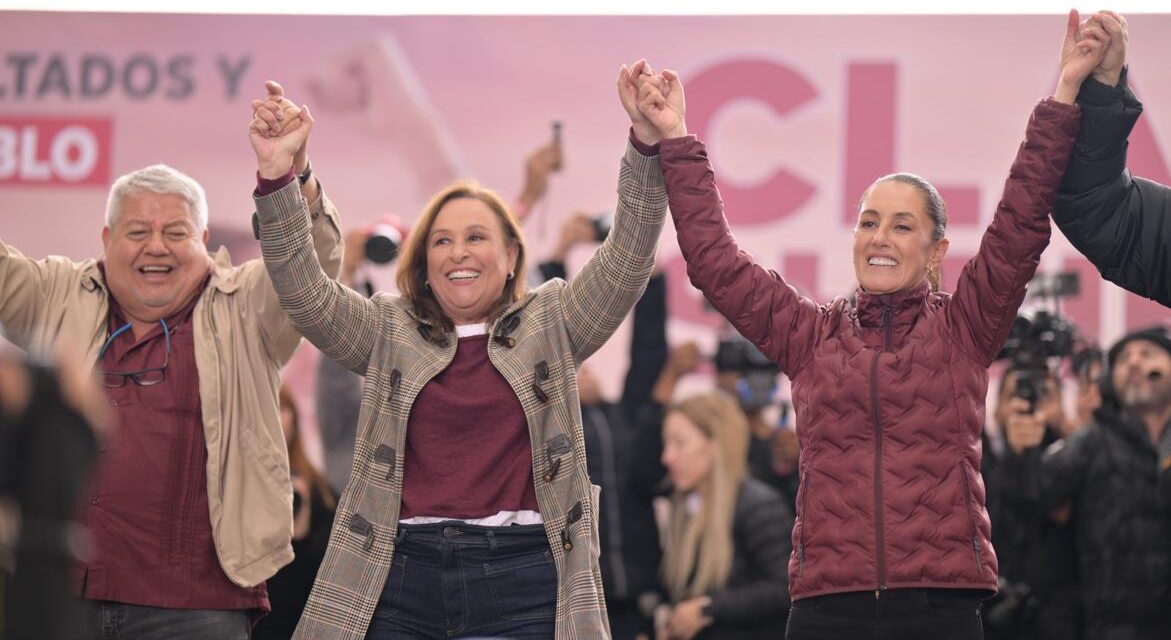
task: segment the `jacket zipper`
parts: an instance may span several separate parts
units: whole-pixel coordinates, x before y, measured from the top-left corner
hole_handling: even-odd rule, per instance
[[[798,577],[802,577],[805,558],[805,550],[806,528],[808,515],[808,511],[806,506],[810,480],[808,472],[805,472],[800,479],[799,492],[801,497],[800,501],[799,510],[801,517],[807,520],[802,522],[801,531],[798,548],[798,561],[799,559]]]
[[[971,528],[971,541],[974,553],[977,571],[977,575],[982,574],[981,553],[975,519],[973,515],[973,503],[971,491],[965,464],[961,461],[959,464],[959,469],[963,485],[967,513]]]
[[[877,580],[876,599],[881,589],[885,589],[887,580],[885,558],[882,481],[882,433],[880,417],[877,374],[880,354],[891,349],[892,330],[891,325],[891,315],[892,309],[889,303],[884,303],[882,311],[882,324],[884,331],[883,349],[874,353],[871,370],[871,395],[875,440],[874,489]]]

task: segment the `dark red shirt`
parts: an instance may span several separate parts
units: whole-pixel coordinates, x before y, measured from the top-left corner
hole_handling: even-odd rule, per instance
[[[456,355],[450,366],[425,385],[414,402],[408,422],[404,459],[401,519],[419,516],[440,516],[464,519],[482,518],[504,511],[539,511],[532,476],[531,441],[523,408],[514,391],[488,359],[487,335],[459,338]]]
[[[74,594],[86,598],[165,608],[228,610],[270,608],[264,584],[246,590],[232,583],[220,567],[212,538],[206,480],[207,455],[202,420],[198,373],[195,360],[192,312],[199,297],[166,321],[171,332],[169,357],[161,323],[139,340],[130,329],[116,336],[95,368],[101,371],[133,371],[167,365],[164,381],[151,386],[141,386],[128,379],[123,387],[105,389],[114,427],[102,440],[100,457],[78,517],[89,533],[86,558],[75,567]],[[109,335],[128,324],[115,301],[110,299]]]

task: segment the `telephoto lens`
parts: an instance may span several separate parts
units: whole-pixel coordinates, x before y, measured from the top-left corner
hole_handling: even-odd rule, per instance
[[[388,224],[379,224],[372,228],[364,246],[366,259],[377,264],[386,264],[392,262],[398,255],[403,238],[401,232],[393,226]]]

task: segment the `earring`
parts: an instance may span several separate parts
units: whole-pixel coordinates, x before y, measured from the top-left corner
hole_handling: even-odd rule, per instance
[[[430,285],[429,280],[425,280],[425,287],[428,289],[430,289]]]
[[[508,274],[507,278],[508,280],[512,280],[513,279],[515,274],[513,273],[515,272],[511,271]]]

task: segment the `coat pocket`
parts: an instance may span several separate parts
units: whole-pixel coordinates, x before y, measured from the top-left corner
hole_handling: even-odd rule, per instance
[[[803,576],[806,550],[807,526],[809,515],[807,507],[807,502],[809,490],[810,476],[808,472],[804,472],[800,478],[798,492],[798,508],[797,523],[795,526],[799,528],[798,537],[798,543],[796,551],[798,562],[797,577]]]
[[[981,550],[978,529],[975,514],[975,502],[972,492],[972,481],[969,477],[967,462],[961,460],[958,466],[959,474],[961,479],[965,510],[968,519],[970,543],[973,551],[976,568],[978,575],[982,573]]]

